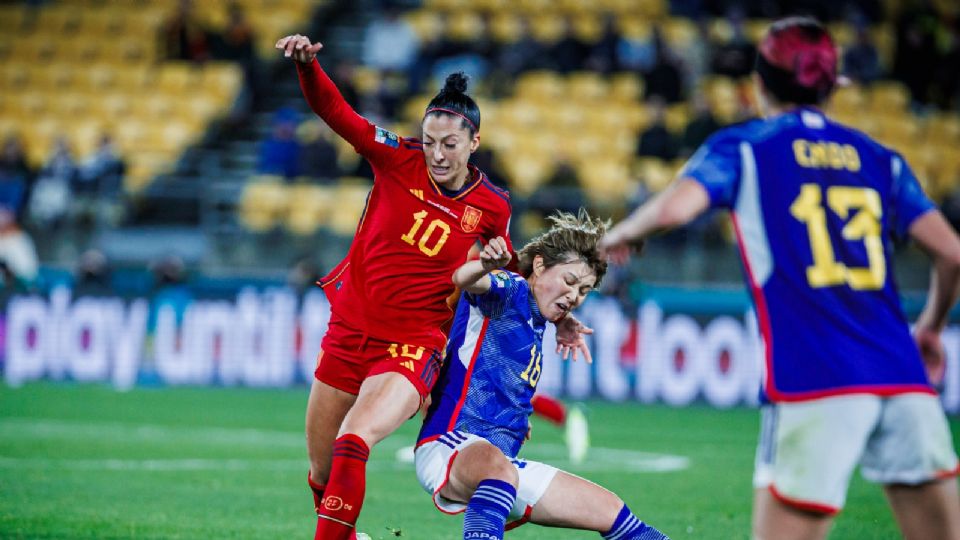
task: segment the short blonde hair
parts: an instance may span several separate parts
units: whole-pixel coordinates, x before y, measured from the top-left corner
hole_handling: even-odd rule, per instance
[[[595,287],[599,286],[607,269],[607,262],[600,255],[598,243],[610,225],[610,221],[591,217],[585,209],[581,208],[577,215],[559,211],[547,218],[552,224],[550,228],[527,243],[518,253],[518,268],[521,275],[528,277],[532,274],[534,258],[539,255],[543,258],[546,268],[561,264],[579,261],[585,262],[593,271],[596,277]]]

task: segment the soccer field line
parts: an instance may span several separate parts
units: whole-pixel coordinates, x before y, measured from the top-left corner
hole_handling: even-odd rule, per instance
[[[217,459],[184,457],[168,458],[120,458],[112,456],[80,457],[72,458],[10,455],[10,443],[32,441],[55,445],[85,441],[99,443],[115,441],[128,445],[132,443],[195,446],[228,446],[234,448],[276,448],[285,452],[289,449],[303,450],[306,446],[303,433],[289,431],[201,426],[176,426],[132,423],[75,421],[45,418],[9,417],[0,420],[0,469],[60,468],[65,470],[170,471],[300,471],[306,465],[306,459],[270,458],[246,459],[235,458]],[[586,461],[576,464],[569,462],[566,446],[531,442],[524,446],[521,457],[551,464],[573,472],[606,472],[653,473],[683,470],[689,467],[689,459],[683,456],[646,452],[638,450],[593,447]],[[407,436],[396,435],[383,441],[374,450],[367,468],[376,471],[412,469],[412,453]]]

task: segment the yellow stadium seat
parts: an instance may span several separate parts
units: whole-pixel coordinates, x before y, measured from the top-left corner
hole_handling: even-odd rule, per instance
[[[541,70],[536,71],[530,71],[521,75],[515,84],[515,92],[517,97],[528,98],[537,101],[551,101],[560,97],[565,90],[565,82],[555,71]]]
[[[431,42],[439,36],[443,31],[441,17],[435,11],[428,9],[419,9],[405,13],[403,17],[411,27],[417,35],[421,42],[427,43]]]
[[[898,82],[892,81],[880,81],[872,84],[870,90],[870,98],[869,103],[872,110],[888,112],[893,111],[905,111],[910,99],[908,91],[904,85]]]
[[[608,82],[597,73],[592,71],[578,71],[568,75],[566,85],[567,95],[570,99],[581,102],[597,102],[607,98],[609,91]]]
[[[289,196],[287,188],[281,180],[269,177],[259,177],[248,182],[242,194],[238,210],[241,223],[253,232],[265,232],[276,226],[282,217],[286,214],[289,202]]]
[[[679,17],[671,17],[663,21],[660,26],[666,43],[675,51],[683,51],[699,38],[696,26],[690,19]]]
[[[563,37],[567,27],[566,21],[560,16],[548,9],[536,12],[530,19],[530,31],[534,38],[538,41],[545,44],[551,44],[556,42]]]
[[[170,94],[187,94],[196,91],[200,82],[201,69],[195,63],[178,61],[176,62],[166,62],[160,65],[157,80],[157,88],[161,91]]]
[[[554,170],[554,164],[550,157],[543,155],[535,155],[519,152],[513,155],[502,151],[497,157],[501,169],[505,172],[510,191],[522,196],[528,196],[547,180]]]
[[[610,160],[592,160],[588,163],[584,163],[578,169],[578,174],[588,198],[596,204],[611,205],[615,203],[622,203],[630,194],[630,189],[632,185],[628,167],[622,162]]]
[[[490,21],[489,28],[490,33],[494,41],[501,44],[510,43],[514,43],[521,38],[524,30],[522,22],[518,14],[508,10],[504,11],[495,11]]]
[[[619,73],[611,77],[610,82],[610,96],[612,99],[622,103],[632,103],[638,101],[643,96],[643,79],[636,73],[626,72],[628,73]]]
[[[578,13],[571,19],[571,23],[573,34],[583,42],[589,45],[595,44],[602,38],[604,31],[603,21],[593,13],[584,12]],[[589,4],[578,0],[574,0],[572,8],[568,11],[575,11],[589,9]]]
[[[289,231],[298,235],[312,235],[328,220],[333,207],[337,204],[333,188],[329,187],[306,184],[301,184],[289,187],[289,209],[284,224]]]
[[[327,225],[334,233],[345,236],[353,236],[365,207],[370,188],[370,183],[364,179],[347,178],[341,180],[334,189],[336,203],[333,207]]]
[[[634,170],[636,175],[646,186],[651,192],[656,193],[662,190],[674,180],[674,172],[672,167],[662,160],[655,158],[640,158],[635,161]]]
[[[472,42],[478,40],[485,31],[485,26],[481,18],[477,13],[467,10],[459,10],[449,14],[449,18],[446,27],[446,36],[455,42]]]

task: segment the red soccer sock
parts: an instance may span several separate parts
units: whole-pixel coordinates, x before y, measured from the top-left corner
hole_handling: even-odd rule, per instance
[[[361,509],[365,492],[365,468],[369,453],[369,448],[361,438],[352,434],[346,434],[337,439],[334,444],[332,466],[329,480],[324,489],[322,503],[319,507],[315,540],[347,540],[355,534],[354,526]]]
[[[316,483],[312,478],[310,473],[308,470],[308,484],[312,490],[315,510],[318,516],[326,485]],[[355,530],[352,530],[348,540],[357,540],[356,534]]]
[[[543,417],[554,424],[563,425],[566,419],[566,409],[562,402],[554,398],[544,395],[539,394],[534,396],[531,403],[533,407],[533,412]]]

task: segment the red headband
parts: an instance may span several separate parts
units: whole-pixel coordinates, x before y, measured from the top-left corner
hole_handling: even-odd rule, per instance
[[[434,107],[429,109],[425,112],[424,117],[428,115],[433,112],[441,112],[453,115],[460,117],[468,123],[476,133],[479,131],[478,127],[468,117],[461,113],[447,108],[438,107]]]

